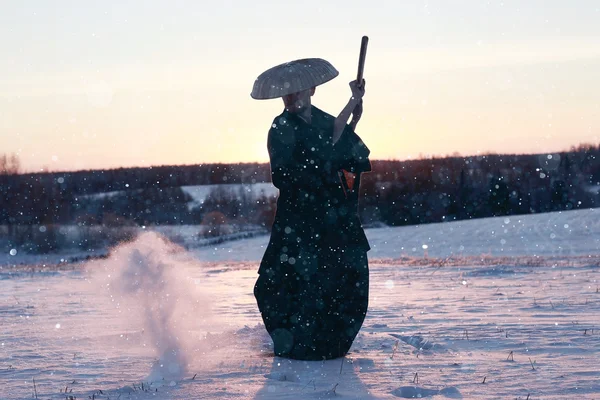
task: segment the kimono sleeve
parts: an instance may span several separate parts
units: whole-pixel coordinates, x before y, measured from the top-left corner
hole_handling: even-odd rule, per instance
[[[267,145],[270,158],[270,164],[272,181],[275,186],[280,189],[304,189],[310,191],[317,189],[324,183],[323,175],[324,171],[319,166],[320,162],[311,163],[304,159],[302,152],[306,150],[302,148],[302,143],[299,137],[296,137],[297,130],[295,126],[286,122],[281,123],[276,119],[273,123],[268,135],[268,140]]]
[[[335,151],[336,165],[339,169],[343,169],[349,172],[355,173],[359,173],[371,171],[371,164],[369,158],[370,151],[361,139],[348,124],[347,124],[339,140],[335,145]]]

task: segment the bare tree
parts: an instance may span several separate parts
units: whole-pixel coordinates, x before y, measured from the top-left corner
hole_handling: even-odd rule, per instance
[[[7,175],[18,174],[20,170],[20,162],[18,156],[13,152],[9,157],[5,154],[0,155],[0,175]]]

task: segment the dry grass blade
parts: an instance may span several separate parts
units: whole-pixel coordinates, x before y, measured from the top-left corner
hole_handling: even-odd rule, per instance
[[[514,358],[513,351],[510,351],[509,356],[508,354],[507,360],[514,361]]]
[[[393,359],[398,348],[399,344],[399,340],[396,340],[393,350],[392,357],[391,355],[390,359]]]
[[[337,396],[336,389],[338,387],[339,383],[336,383],[332,389],[331,390],[332,393],[336,396]]]

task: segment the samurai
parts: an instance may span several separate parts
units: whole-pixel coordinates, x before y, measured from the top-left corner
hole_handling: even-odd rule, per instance
[[[254,293],[263,322],[273,341],[275,356],[301,360],[322,360],[342,357],[347,354],[365,319],[368,307],[369,273],[367,252],[371,249],[358,215],[358,193],[361,174],[371,170],[370,151],[355,131],[363,111],[364,79],[349,82],[351,97],[337,118],[314,106],[311,100],[318,86],[338,76],[338,71],[327,61],[316,57],[284,63],[267,70],[256,79],[251,96],[255,99],[282,98],[284,110],[272,120],[268,133],[267,142],[272,182],[280,190],[269,242],[259,267]]]

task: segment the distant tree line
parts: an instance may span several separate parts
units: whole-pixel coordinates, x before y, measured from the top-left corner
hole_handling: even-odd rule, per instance
[[[257,183],[270,181],[270,172],[268,164],[260,163],[238,163],[234,164],[212,163],[210,164],[144,167],[108,169],[104,170],[85,170],[69,172],[42,172],[21,174],[15,180],[31,185],[59,185],[61,189],[77,195],[86,195],[127,190],[176,187],[190,185],[204,185],[238,183]],[[0,158],[0,169],[2,166],[2,158]],[[6,176],[17,172],[5,173]]]
[[[600,197],[591,191],[592,187],[600,185],[600,146],[582,145],[568,152],[532,155],[506,155],[488,154],[479,156],[435,158],[400,162],[388,161],[373,161],[373,173],[365,174],[361,186],[363,202],[363,220],[379,220],[390,225],[416,224],[516,214],[522,214],[595,207],[600,206]]]
[[[260,225],[266,227],[270,226],[275,206],[275,200],[262,193],[255,195],[248,190],[246,186],[239,186],[236,191],[223,186],[214,186],[201,204],[194,204],[191,196],[180,187],[151,188],[123,191],[104,195],[88,197],[79,201],[76,222],[89,225],[102,224],[110,226],[139,225],[151,225],[204,224],[213,226],[228,223]]]
[[[489,154],[463,157],[458,156],[401,161],[372,161],[373,171],[363,175],[361,185],[361,219],[366,223],[379,221],[391,225],[419,224],[454,220],[594,207],[600,206],[599,196],[588,189],[600,184],[600,145],[582,145],[565,152],[533,155],[509,155]],[[0,173],[0,225],[99,224],[109,225],[198,224],[219,220],[258,224],[269,227],[275,211],[274,199],[267,196],[252,196],[243,190],[234,193],[218,189],[213,190],[201,205],[192,206],[190,197],[180,186],[225,183],[253,183],[270,182],[269,164],[241,163],[237,164],[211,164],[191,166],[173,166],[26,174]]]

